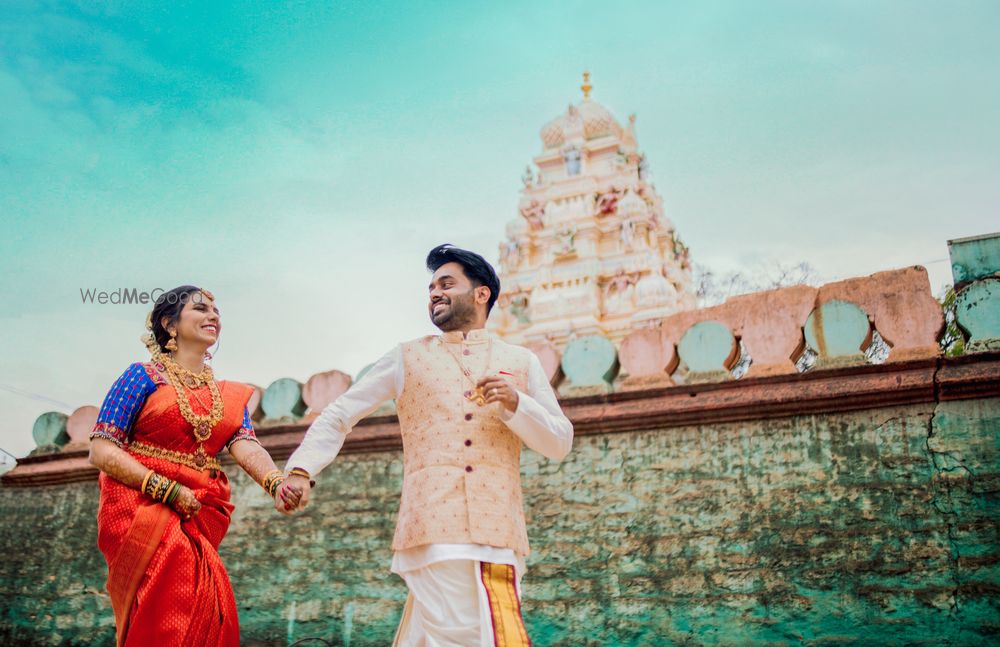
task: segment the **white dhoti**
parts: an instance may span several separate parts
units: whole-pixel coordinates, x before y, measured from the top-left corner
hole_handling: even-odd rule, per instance
[[[425,567],[400,573],[408,586],[409,592],[401,621],[393,647],[518,647],[531,645],[521,616],[519,579],[515,566],[470,560],[450,560],[431,564]]]

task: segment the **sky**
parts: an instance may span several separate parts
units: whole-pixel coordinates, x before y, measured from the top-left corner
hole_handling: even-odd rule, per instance
[[[40,413],[100,404],[109,385],[129,363],[147,359],[139,338],[149,306],[84,303],[79,291],[203,285],[216,295],[224,327],[214,366],[218,377],[260,384],[337,369],[354,374],[400,341],[435,331],[427,320],[425,254],[446,241],[480,251],[495,262],[506,222],[516,217],[520,174],[541,148],[539,128],[580,98],[581,71],[590,69],[594,97],[623,121],[636,112],[638,137],[668,214],[697,263],[720,273],[806,260],[825,281],[924,264],[935,293],[950,280],[946,240],[1000,230],[1000,38],[1000,4],[993,2],[502,2],[23,2],[0,3],[0,287],[0,448],[20,457],[32,449],[31,425]]]

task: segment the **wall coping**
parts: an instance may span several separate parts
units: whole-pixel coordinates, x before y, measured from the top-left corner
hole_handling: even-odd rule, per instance
[[[933,358],[882,364],[812,370],[803,374],[789,374],[712,383],[670,386],[582,397],[565,398],[560,401],[578,436],[658,429],[667,430],[682,426],[768,419],[975,398],[1000,396],[1000,351],[949,358]],[[9,487],[33,487],[95,480],[99,472],[89,464],[87,445],[76,445],[57,453],[18,458],[17,466],[0,477],[0,484]],[[394,452],[402,447],[396,415],[364,418],[346,440],[341,453]],[[309,423],[303,422],[258,428],[257,436],[277,462],[286,459],[300,442]],[[227,454],[222,463],[233,464]]]

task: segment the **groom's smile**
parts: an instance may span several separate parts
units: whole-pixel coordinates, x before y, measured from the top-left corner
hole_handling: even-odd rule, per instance
[[[440,298],[432,299],[430,305],[430,313],[432,322],[438,325],[448,320],[451,315],[450,299],[441,296]]]

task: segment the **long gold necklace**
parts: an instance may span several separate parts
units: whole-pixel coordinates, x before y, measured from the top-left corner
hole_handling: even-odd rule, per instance
[[[457,355],[449,347],[447,343],[441,340],[441,342],[447,352],[455,361],[459,367],[463,375],[468,381],[472,388],[464,393],[464,397],[468,400],[473,401],[479,406],[485,405],[486,401],[486,396],[481,387],[477,386],[478,380],[472,377],[472,372]],[[489,338],[488,343],[487,354],[484,372],[480,379],[488,374],[492,356],[493,344],[492,338]]]
[[[204,410],[210,410],[212,406],[206,405],[198,393],[197,389],[192,389],[189,387],[187,387],[190,392],[190,396],[191,396],[199,403],[200,407]]]
[[[177,395],[178,406],[183,418],[191,424],[194,437],[199,444],[194,459],[199,468],[207,464],[208,457],[203,445],[211,436],[213,429],[224,418],[224,403],[211,367],[205,366],[201,372],[195,373],[179,365],[172,356],[161,353],[155,353],[153,358],[166,374]],[[187,389],[193,390],[207,383],[212,399],[212,405],[208,414],[204,415],[195,414],[188,397]],[[204,405],[198,397],[199,404]]]

